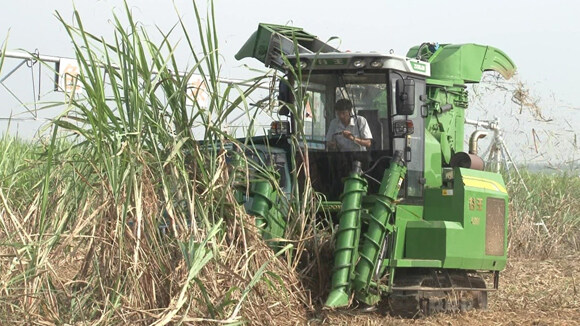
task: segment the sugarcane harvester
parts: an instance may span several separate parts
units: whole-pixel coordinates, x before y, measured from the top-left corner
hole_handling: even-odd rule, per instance
[[[296,173],[296,164],[280,158],[280,154],[292,150],[288,140],[291,134],[298,134],[307,145],[310,176],[313,188],[322,195],[321,211],[334,213],[338,221],[330,292],[324,305],[331,308],[349,306],[354,296],[357,302],[373,306],[383,298],[393,307],[404,306],[424,313],[487,307],[487,292],[498,288],[499,273],[506,265],[508,212],[508,195],[501,174],[484,171],[484,161],[477,156],[477,140],[486,134],[477,131],[471,137],[468,150],[464,151],[464,123],[468,102],[467,85],[480,82],[483,72],[494,71],[508,79],[515,73],[515,66],[507,55],[495,47],[472,44],[445,44],[425,43],[411,48],[405,56],[377,53],[341,52],[300,28],[260,23],[258,29],[236,55],[237,59],[253,57],[285,74],[286,78],[280,82],[278,98],[282,104],[277,114],[287,119],[273,122],[270,134],[253,141],[265,151],[275,149],[278,174]],[[335,102],[345,98],[352,106],[350,128],[361,128],[359,117],[363,117],[372,136],[370,145],[351,151],[329,146],[331,141],[346,134],[328,134],[335,117]],[[261,179],[252,189],[266,189],[267,193],[249,192],[252,199],[249,209],[269,238],[282,237],[285,224],[271,186],[258,183],[273,182]],[[356,141],[364,132],[358,130],[339,142]],[[294,104],[303,110],[289,110],[288,106]]]

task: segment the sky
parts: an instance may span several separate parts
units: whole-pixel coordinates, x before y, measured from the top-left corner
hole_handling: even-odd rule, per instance
[[[404,55],[410,47],[425,42],[452,43],[477,43],[496,47],[504,51],[518,66],[518,74],[515,80],[524,83],[551,123],[539,122],[514,108],[510,100],[496,96],[487,103],[494,108],[485,108],[482,113],[498,116],[507,124],[506,139],[511,140],[509,132],[516,124],[527,140],[525,144],[512,143],[516,153],[529,151],[531,147],[529,131],[532,127],[560,132],[566,137],[575,135],[580,118],[580,97],[578,93],[580,66],[573,55],[580,53],[580,20],[576,17],[580,9],[580,2],[572,0],[534,1],[513,0],[467,1],[429,1],[419,0],[397,1],[379,0],[375,1],[357,0],[313,1],[215,0],[215,12],[222,63],[222,78],[245,78],[253,75],[249,68],[264,69],[262,64],[253,59],[235,60],[234,55],[261,22],[298,26],[324,40],[337,35],[340,39],[334,43],[340,50],[389,52]],[[46,55],[72,57],[74,51],[62,25],[54,15],[58,11],[68,22],[72,22],[72,11],[78,10],[86,29],[106,38],[111,36],[113,12],[123,15],[123,0],[74,1],[64,0],[41,1],[22,0],[9,2],[0,12],[0,39],[7,43],[7,50],[21,49]],[[166,32],[176,23],[178,14],[190,27],[194,35],[196,30],[192,1],[127,0],[135,19],[141,22],[153,36],[157,27]],[[26,103],[30,103],[33,97],[30,85],[32,79],[30,69],[23,67],[4,83]],[[0,87],[0,98],[5,104],[0,110],[0,118],[15,116],[24,117],[21,106],[11,98],[4,87]],[[11,121],[10,130],[26,136],[33,133],[44,120]],[[182,60],[184,68],[191,65],[191,56],[184,45],[175,55]],[[1,79],[18,61],[6,61],[0,75]],[[546,151],[553,151],[557,144],[548,144],[548,136],[543,137]],[[566,122],[570,122],[566,132],[560,130]],[[204,9],[207,1],[196,1]],[[474,112],[473,118],[480,118],[481,112]],[[4,130],[8,127],[5,120],[0,129]],[[534,159],[533,152],[526,159]],[[511,120],[516,115],[515,122]]]

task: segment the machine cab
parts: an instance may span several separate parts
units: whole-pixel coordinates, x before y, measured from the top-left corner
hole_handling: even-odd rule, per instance
[[[280,98],[283,103],[294,102],[293,110],[282,109],[281,113],[288,115],[291,131],[304,137],[308,148],[311,180],[315,190],[327,194],[329,200],[337,200],[341,192],[341,179],[348,175],[354,160],[361,162],[369,180],[369,192],[377,186],[382,174],[394,152],[401,151],[404,155],[409,171],[405,196],[422,197],[422,185],[424,142],[424,120],[421,100],[425,91],[425,77],[428,73],[428,64],[408,58],[388,55],[341,53],[319,53],[288,57],[297,81],[282,80],[280,86]],[[340,118],[341,112],[336,111],[337,102],[349,102],[348,119]],[[341,131],[346,130],[357,138],[355,142]],[[294,97],[303,100],[298,104]]]
[[[272,134],[292,133],[304,137],[308,148],[311,179],[316,190],[326,195],[328,200],[337,200],[342,188],[342,178],[349,174],[353,159],[361,162],[369,183],[369,193],[379,184],[372,179],[379,180],[395,150],[404,153],[408,171],[403,192],[406,198],[422,198],[424,182],[424,118],[427,112],[426,105],[422,100],[426,98],[426,79],[431,74],[429,62],[388,54],[341,52],[300,28],[289,26],[262,23],[236,55],[237,59],[252,57],[284,73],[286,78],[280,85],[280,101],[289,105],[282,105],[278,113],[288,120],[274,121]],[[329,139],[347,144],[340,134],[332,134],[332,121],[336,117],[334,105],[339,99],[348,99],[352,105],[351,115],[360,136],[363,132],[359,118],[365,118],[371,135],[371,145],[365,148],[329,146]]]

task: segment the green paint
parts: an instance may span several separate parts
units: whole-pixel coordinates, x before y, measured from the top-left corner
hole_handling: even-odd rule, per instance
[[[418,63],[418,62],[411,61],[411,66],[413,70],[420,72],[426,72],[426,64],[422,63]]]
[[[407,170],[401,158],[400,152],[397,152],[394,157],[389,169],[385,171],[378,194],[374,196],[375,202],[370,214],[369,225],[367,231],[364,235],[359,261],[356,267],[356,271],[354,281],[354,287],[357,292],[357,298],[364,300],[368,305],[368,289],[379,261],[379,254],[384,242],[385,237],[387,232],[392,232],[393,230],[389,222],[395,210],[395,202]]]
[[[488,197],[508,200],[507,193],[501,191],[505,185],[500,175],[495,173],[458,168],[454,172],[455,176],[453,192],[453,196],[443,196],[440,189],[430,189],[425,196],[425,212],[423,220],[407,222],[405,245],[405,259],[429,259],[441,261],[444,268],[500,270],[505,267],[507,256],[507,227],[503,239],[504,247],[503,254],[499,256],[486,255],[485,249],[486,241],[486,201]],[[506,226],[508,221],[508,213],[506,204],[506,209],[502,215]],[[476,181],[472,186],[465,186],[469,177]],[[481,206],[477,205],[480,199]],[[498,190],[490,189],[498,187]],[[481,183],[476,182],[481,179]]]
[[[302,41],[308,42],[316,38],[315,36],[305,32],[302,28],[294,27],[285,25],[281,25],[260,23],[257,30],[251,36],[234,57],[238,60],[248,57],[253,57],[264,63],[265,62],[271,39],[273,34],[278,34],[290,38],[295,37],[299,43]]]
[[[341,196],[342,204],[339,221],[339,228],[337,233],[334,260],[334,265],[332,277],[332,289],[325,304],[328,307],[342,307],[348,305],[351,287],[351,281],[355,264],[358,257],[358,247],[360,232],[361,206],[362,197],[366,194],[367,188],[367,183],[365,179],[361,177],[360,170],[351,172],[351,175],[345,181],[343,195]]]
[[[504,78],[509,79],[515,72],[516,66],[506,54],[497,48],[475,44],[446,44],[441,46],[433,53],[429,53],[428,61],[431,63],[431,78],[446,81],[451,81],[456,84],[474,83],[478,83],[481,79],[483,72],[492,70],[500,73]],[[419,50],[419,45],[410,49],[407,54],[407,57],[416,57]]]
[[[275,180],[270,180],[265,177],[251,181],[251,193],[252,203],[248,213],[254,216],[256,225],[261,231],[262,236],[269,244],[273,249],[280,249],[281,245],[279,241],[273,240],[283,238],[286,227],[286,221],[282,212],[284,206],[274,187],[273,182],[278,182],[279,178],[278,174],[270,170],[268,174],[277,177]]]

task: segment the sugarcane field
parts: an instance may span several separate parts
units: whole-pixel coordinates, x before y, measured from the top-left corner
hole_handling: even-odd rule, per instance
[[[44,3],[14,2],[2,10],[0,47],[0,325],[580,325],[580,148],[577,139],[580,122],[580,101],[575,85],[580,66],[561,59],[580,50],[569,36],[580,33],[576,2],[564,0],[556,4],[490,1],[484,6],[452,0],[446,3],[359,1],[273,3],[262,0],[252,2],[107,0],[95,2],[59,0]]]

